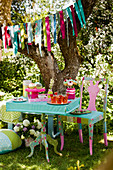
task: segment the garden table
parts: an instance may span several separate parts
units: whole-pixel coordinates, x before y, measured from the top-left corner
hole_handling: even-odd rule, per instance
[[[41,121],[43,123],[43,127],[42,130],[44,134],[43,135],[42,134],[43,138],[42,140],[45,145],[46,151],[46,157],[49,162],[48,154],[47,149],[48,151],[48,147],[46,139],[45,120],[45,115],[58,115],[59,129],[61,140],[61,151],[63,148],[64,143],[63,139],[64,140],[63,136],[63,132],[62,127],[61,129],[62,123],[61,116],[70,116],[70,114],[68,114],[74,110],[79,107],[80,103],[80,98],[76,98],[73,100],[68,101],[70,102],[70,103],[63,105],[55,105],[49,104],[46,102],[27,102],[29,101],[22,102],[18,102],[10,101],[6,103],[6,111],[14,111],[23,112],[28,112],[28,114],[33,114],[31,113],[39,114],[43,115],[40,117],[42,118]],[[30,157],[33,153],[34,147],[32,146],[38,145],[40,142],[38,138],[33,144],[31,147],[32,154],[30,154]],[[43,140],[44,138],[44,142]]]

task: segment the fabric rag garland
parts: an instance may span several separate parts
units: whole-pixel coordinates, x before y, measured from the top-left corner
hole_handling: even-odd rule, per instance
[[[55,14],[48,16],[42,19],[38,20],[35,21],[35,45],[39,44],[39,50],[41,57],[42,55],[41,49],[42,39],[42,25],[43,27],[43,31],[44,47],[47,47],[47,51],[51,51],[51,44],[50,31],[54,39],[54,42],[56,45],[57,41],[57,29],[60,31],[60,35],[62,38],[63,39],[67,38],[67,46],[69,46],[68,26],[68,16],[69,18],[72,26],[72,30],[73,36],[78,36],[77,29],[76,21],[74,12],[76,11],[76,13],[80,22],[82,29],[85,25],[86,28],[86,24],[85,17],[82,5],[81,0],[77,0],[79,1],[75,1],[74,6],[72,5],[63,10],[60,11]],[[9,46],[9,48],[12,44],[14,53],[16,55],[18,51],[18,47],[24,49],[26,46],[27,50],[27,51],[29,55],[29,45],[32,45],[33,39],[33,32],[31,22],[27,22],[29,23],[21,23],[20,25],[10,26],[3,26],[2,29],[2,35],[4,50],[8,48],[6,47]],[[65,28],[65,23],[66,21],[66,26]],[[66,34],[68,36],[65,36],[65,32]],[[64,19],[65,17],[65,22],[64,23]]]

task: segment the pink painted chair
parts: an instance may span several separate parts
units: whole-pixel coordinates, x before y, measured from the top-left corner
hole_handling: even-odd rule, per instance
[[[79,127],[79,138],[81,143],[83,143],[82,130],[82,123],[86,123],[86,121],[89,127],[89,141],[90,155],[92,155],[92,150],[93,134],[93,127],[94,123],[95,123],[103,119],[104,121],[103,120],[104,126],[103,125],[104,129],[104,142],[106,146],[108,145],[107,138],[107,132],[106,119],[106,115],[107,99],[108,82],[108,79],[102,78],[95,78],[95,79],[93,78],[83,77],[80,89],[80,109],[82,109],[82,99],[83,85],[84,81],[88,81],[90,82],[90,86],[88,88],[89,95],[90,99],[89,100],[89,104],[87,110],[91,111],[91,113],[87,114],[79,115],[79,121],[78,119]],[[100,82],[104,82],[105,80],[104,97],[103,95],[104,99],[103,111],[101,112],[96,110],[99,110],[99,108],[96,109],[95,102],[96,104],[96,98],[98,94],[100,89],[99,90],[99,86],[98,86]],[[95,84],[93,83],[95,80]]]
[[[77,112],[75,111],[73,112],[69,114],[65,117],[63,115],[62,120],[73,122],[76,123],[78,123],[79,129],[79,138],[81,143],[83,143],[82,128],[82,124],[88,124],[89,130],[89,143],[90,155],[92,155],[92,151],[93,135],[93,127],[94,123],[95,123],[103,119],[104,137],[104,142],[106,146],[108,145],[107,140],[107,134],[106,117],[106,112],[107,102],[107,98],[108,82],[109,82],[108,79],[102,78],[98,78],[94,79],[94,78],[83,77],[82,82],[81,80],[80,91],[80,106],[79,110],[82,110],[82,101],[83,89],[84,82],[88,82],[88,80],[90,84],[87,90],[88,90],[89,94],[89,104],[87,110],[92,112],[85,114],[81,114],[83,113],[77,114]],[[98,94],[100,89],[99,88],[99,83],[100,83],[104,84],[105,88],[101,90],[104,90],[104,94],[103,99],[104,99],[103,103],[103,111],[96,111],[100,109],[98,107],[97,110],[95,105],[96,101],[96,98]],[[95,85],[94,83],[95,80]],[[104,83],[105,81],[105,85]],[[73,115],[71,114],[73,113]]]

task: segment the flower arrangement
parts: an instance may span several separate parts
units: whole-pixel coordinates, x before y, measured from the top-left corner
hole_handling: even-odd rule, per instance
[[[73,80],[74,79],[69,78],[69,80],[67,79],[66,78],[63,82],[64,85],[69,87],[70,89],[70,87],[73,88],[75,84],[76,86],[77,84],[77,79]]]
[[[41,122],[37,119],[34,119],[34,122],[30,122],[28,119],[24,119],[26,120],[22,120],[24,121],[22,122],[17,123],[14,127],[14,131],[22,138],[20,139],[26,139],[30,137],[34,139],[38,137],[40,135],[40,131],[39,131],[42,127],[42,126]]]

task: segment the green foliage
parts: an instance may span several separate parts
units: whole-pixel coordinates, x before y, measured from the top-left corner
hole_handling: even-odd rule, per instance
[[[29,79],[33,81],[34,82],[38,81],[37,80],[36,74],[38,74],[40,73],[38,68],[34,61],[29,58],[24,56],[25,55],[18,55],[15,57],[13,56],[9,57],[5,57],[1,63],[0,61],[0,75],[1,79],[0,84],[0,90],[5,92],[8,93],[12,93],[12,95],[17,96],[19,95],[20,96],[22,95],[23,87],[23,80]]]

